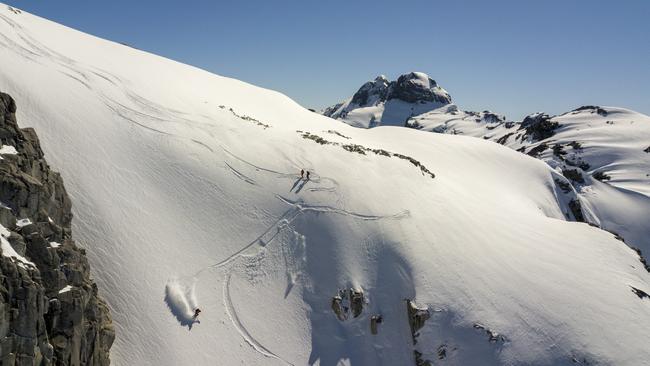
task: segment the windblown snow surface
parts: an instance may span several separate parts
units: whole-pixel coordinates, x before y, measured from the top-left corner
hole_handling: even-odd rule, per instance
[[[73,235],[86,247],[101,294],[109,302],[118,334],[111,356],[116,365],[413,365],[415,359],[404,299],[413,299],[431,312],[415,346],[422,358],[449,365],[648,365],[650,358],[650,299],[639,297],[632,289],[650,292],[650,278],[635,252],[605,230],[565,220],[566,198],[554,180],[563,178],[543,162],[494,143],[470,137],[425,133],[397,127],[356,129],[308,111],[281,94],[213,74],[119,44],[98,39],[3,5],[0,11],[0,88],[17,99],[19,124],[37,129],[49,162],[63,175],[74,205]],[[330,308],[332,297],[347,287],[364,291],[365,303],[361,316],[340,322]],[[383,317],[377,336],[370,333],[369,318],[376,313]],[[405,159],[389,154],[400,154],[419,161],[435,178]],[[198,322],[187,319],[194,306],[202,308]],[[310,181],[298,180],[301,167],[312,172]],[[351,144],[387,151],[389,155],[361,150]],[[316,137],[339,144],[319,144]]]

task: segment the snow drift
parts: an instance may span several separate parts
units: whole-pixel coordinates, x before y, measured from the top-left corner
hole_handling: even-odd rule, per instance
[[[66,28],[35,16],[0,8],[0,88],[15,97],[20,122],[36,127],[49,162],[63,175],[74,205],[73,228],[80,243],[95,243],[87,250],[100,290],[110,304],[118,334],[111,357],[117,365],[241,364],[406,365],[422,360],[467,365],[554,364],[641,365],[650,361],[650,300],[642,295],[650,291],[650,277],[637,254],[611,234],[589,225],[565,220],[566,199],[556,181],[560,175],[543,162],[494,143],[467,137],[424,133],[396,127],[359,130],[306,110],[285,96]],[[201,321],[188,332],[184,325],[194,292],[201,300]],[[168,282],[168,278],[197,278],[194,287],[184,282]],[[299,181],[300,168],[312,172],[310,180]],[[332,309],[348,311],[342,322]],[[378,334],[370,332],[374,321]]]

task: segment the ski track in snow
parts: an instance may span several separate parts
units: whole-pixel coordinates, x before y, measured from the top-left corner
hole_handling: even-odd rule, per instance
[[[127,106],[99,90],[93,89],[89,83],[94,76],[116,86],[124,83],[120,78],[108,72],[92,67],[87,67],[51,49],[32,38],[24,31],[22,27],[6,16],[0,15],[0,19],[7,23],[18,32],[20,37],[30,48],[25,48],[1,34],[0,37],[10,48],[22,50],[32,56],[43,58],[53,62],[64,69],[61,73],[83,85],[96,94],[105,106],[122,119],[146,130],[182,140],[186,140],[199,145],[214,153],[214,149],[207,144],[199,140],[177,135],[138,121],[138,118],[153,121],[157,123],[175,123],[188,122],[194,126],[198,122],[186,118],[187,113],[162,106],[128,89],[123,86],[119,88],[127,99],[151,113],[146,113]],[[296,175],[262,167],[243,159],[230,151],[217,141],[218,146],[227,154],[257,170],[275,174],[279,177],[292,179]],[[313,192],[334,192],[338,186],[337,182],[330,178],[322,178],[317,174],[313,174],[309,181],[316,183],[328,181],[332,183],[332,187],[317,187],[307,189]],[[225,163],[235,176],[250,184],[256,184],[255,181],[233,168],[230,164]]]
[[[396,220],[406,218],[410,216],[410,212],[406,210],[390,215],[372,215],[362,214],[334,207],[321,205],[307,205],[301,202],[295,202],[276,194],[278,199],[294,208],[288,210],[258,237],[228,257],[218,262],[200,270],[190,277],[196,277],[206,270],[220,268],[230,263],[256,244],[261,247],[265,247],[272,242],[282,230],[287,227],[301,214],[305,212],[332,213],[351,217],[362,220],[368,221],[385,220],[383,219]]]
[[[255,239],[228,257],[214,264],[200,270],[190,277],[196,280],[204,271],[224,267],[239,258],[251,248],[258,244],[260,248],[268,246],[286,228],[300,215],[307,212],[328,213],[343,215],[362,220],[370,221],[388,219],[402,219],[407,217],[411,214],[406,210],[390,215],[371,215],[358,213],[334,207],[322,205],[308,205],[301,202],[292,201],[277,194],[276,198],[292,207],[283,214],[260,235]],[[233,271],[232,267],[226,271],[223,287],[223,303],[230,320],[245,341],[256,351],[264,356],[277,359],[289,365],[292,364],[271,351],[255,339],[242,323],[238,317],[230,295],[230,281]],[[224,151],[238,160],[253,167],[258,170],[273,173],[282,178],[290,177],[292,180],[296,175],[283,173],[257,166],[231,153],[221,145]],[[255,185],[254,182],[225,162],[228,167],[238,178]],[[323,189],[329,192],[336,192],[336,187],[328,187]],[[287,292],[293,287],[292,283],[287,286]],[[325,178],[325,179],[335,183],[333,179]]]
[[[214,269],[222,267],[228,264],[244,253],[248,249],[258,243],[261,247],[265,247],[273,241],[282,230],[300,214],[300,210],[295,209],[291,209],[287,211],[263,233],[251,242],[243,247],[239,250],[223,260],[200,270],[194,275],[191,277],[195,277],[207,269]]]
[[[235,176],[245,182],[254,185],[256,185],[255,181],[237,170],[229,164],[230,163],[225,162],[226,165]]]
[[[408,210],[404,210],[395,214],[389,215],[371,215],[358,213],[330,206],[322,205],[312,205],[306,204],[300,201],[293,201],[276,194],[276,197],[283,202],[296,208],[301,212],[308,212],[331,213],[348,216],[359,219],[369,221],[387,219],[402,219],[410,216],[410,212]]]
[[[228,316],[235,327],[245,341],[256,351],[266,357],[274,358],[283,362],[288,365],[294,366],[293,364],[285,360],[268,349],[255,339],[246,328],[238,317],[230,295],[230,286],[231,272],[228,272],[225,277],[223,287],[223,303]]]

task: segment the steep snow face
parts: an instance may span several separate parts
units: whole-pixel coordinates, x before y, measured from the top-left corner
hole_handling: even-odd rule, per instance
[[[488,118],[484,115],[453,111],[442,108],[411,118],[408,122],[409,127],[436,132],[467,135],[494,141],[543,160],[557,171],[567,176],[572,186],[566,187],[578,195],[584,220],[615,233],[632,247],[640,248],[644,253],[650,253],[650,226],[647,219],[650,215],[650,117],[627,109],[611,107],[585,106],[558,116],[552,117],[542,113],[535,113],[528,116],[520,123],[508,122],[503,118]]]
[[[419,72],[413,72],[399,76],[398,80],[390,82],[384,75],[379,76],[374,80],[366,83],[348,100],[323,110],[324,115],[341,120],[353,126],[367,128],[382,125],[390,125],[403,126],[408,118],[440,107],[451,103],[451,98],[448,93],[426,74]]]
[[[87,35],[28,14],[0,8],[0,88],[16,98],[20,121],[38,129],[47,158],[62,174],[74,205],[74,230],[81,243],[95,243],[87,250],[101,292],[110,304],[118,333],[111,357],[116,365],[203,365],[226,364],[267,365],[408,365],[422,359],[461,365],[575,365],[642,365],[650,359],[650,298],[650,277],[637,254],[609,233],[585,224],[564,220],[569,194],[560,189],[567,179],[542,162],[492,142],[460,136],[427,134],[403,128],[356,129],[308,111],[282,95]],[[311,172],[309,180],[299,178],[300,168]],[[203,310],[198,318],[191,317],[196,306]],[[419,336],[413,346],[412,329]],[[415,300],[408,308],[405,299]]]

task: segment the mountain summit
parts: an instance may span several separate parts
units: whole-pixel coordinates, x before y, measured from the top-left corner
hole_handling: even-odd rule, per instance
[[[418,115],[451,103],[451,98],[449,94],[424,72],[412,72],[399,76],[397,80],[389,81],[383,74],[370,81],[366,82],[350,99],[323,110],[323,114],[330,117],[343,120],[351,125],[359,127],[373,127],[379,125],[404,125],[410,116]]]

